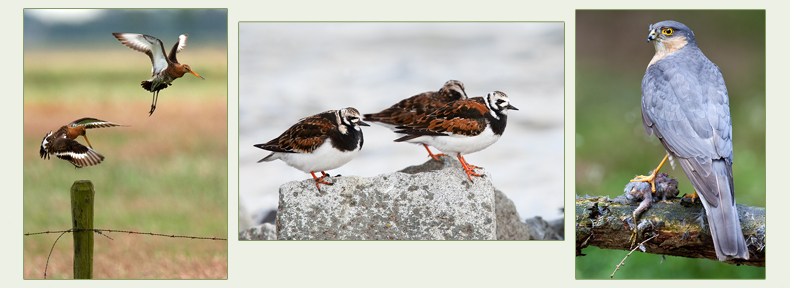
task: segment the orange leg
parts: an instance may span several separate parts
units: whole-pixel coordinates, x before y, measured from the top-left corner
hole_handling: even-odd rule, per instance
[[[693,193],[694,194],[688,195],[690,194],[686,194],[682,197],[689,198],[696,199],[700,198],[696,191],[696,188]]]
[[[656,169],[654,170],[652,174],[648,176],[644,176],[642,175],[638,176],[634,179],[630,180],[630,182],[634,182],[638,181],[645,182],[649,182],[652,186],[652,192],[656,192],[655,185],[655,178],[661,168],[667,160],[669,156],[669,154],[667,154],[663,159]]]
[[[457,157],[461,163],[465,171],[469,178],[470,182],[473,182],[471,176],[475,176],[482,177],[485,175],[476,174],[473,170],[479,168],[483,168],[481,167],[475,166],[467,163],[463,157],[458,152]]]
[[[324,178],[329,176],[323,171],[321,171],[322,175],[320,178],[316,177],[316,175],[311,171],[310,173],[315,180],[317,189],[320,191],[319,183],[329,185],[333,185],[333,183],[331,183],[323,181]]]
[[[428,152],[430,156],[431,157],[435,160],[439,162],[441,162],[438,158],[438,156],[446,156],[446,154],[434,154],[431,152],[426,144],[423,144],[425,148]]]

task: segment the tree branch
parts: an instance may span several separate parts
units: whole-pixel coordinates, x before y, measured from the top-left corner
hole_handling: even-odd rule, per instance
[[[645,243],[646,253],[694,258],[704,258],[718,261],[715,252],[703,207],[698,203],[692,203],[686,198],[676,198],[655,203],[645,212],[638,216],[636,224],[631,213],[637,208],[622,197],[611,200],[606,196],[576,199],[576,255],[585,256],[580,251],[588,245],[606,249],[631,250],[634,242],[638,243],[657,234],[655,238]],[[750,257],[748,261],[732,260],[724,262],[731,264],[742,264],[761,267],[765,267],[765,208],[742,205],[737,205],[738,212]],[[637,239],[632,238],[634,226],[638,227]]]

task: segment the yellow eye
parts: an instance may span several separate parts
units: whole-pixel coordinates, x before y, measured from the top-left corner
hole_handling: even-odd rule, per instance
[[[665,28],[661,31],[663,35],[671,36],[673,34],[674,30],[671,28]]]

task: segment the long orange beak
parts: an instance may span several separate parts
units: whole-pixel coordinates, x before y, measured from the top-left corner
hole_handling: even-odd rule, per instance
[[[82,134],[84,135],[82,135],[91,149],[92,149],[92,147],[86,136],[87,135]]]
[[[191,71],[188,72],[196,76],[197,77],[198,77],[203,80],[205,80],[204,78],[193,71],[189,70]]]

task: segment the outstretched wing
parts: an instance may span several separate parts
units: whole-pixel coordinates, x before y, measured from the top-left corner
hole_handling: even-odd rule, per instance
[[[81,118],[76,120],[75,120],[68,124],[71,127],[82,126],[87,129],[98,128],[104,128],[122,126],[128,126],[111,122],[97,119],[93,118]]]
[[[77,141],[62,137],[54,140],[50,153],[61,159],[65,160],[80,168],[83,167],[97,165],[105,158],[94,150],[81,144]]]
[[[145,53],[151,59],[152,65],[152,76],[159,73],[167,68],[169,64],[162,42],[158,39],[152,36],[140,34],[128,33],[112,33],[120,42],[131,49]]]
[[[177,59],[176,54],[184,49],[185,47],[188,34],[183,34],[179,36],[179,39],[172,48],[170,52],[168,57],[169,57],[170,62],[177,63],[179,63]]]

